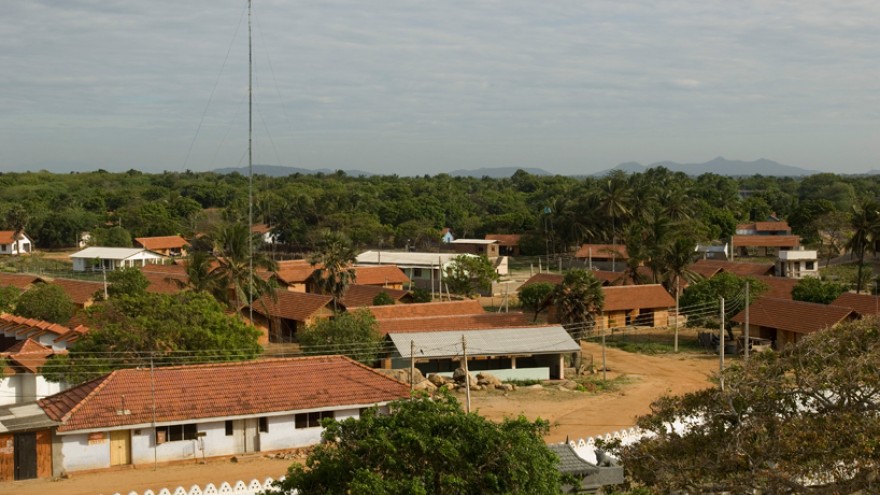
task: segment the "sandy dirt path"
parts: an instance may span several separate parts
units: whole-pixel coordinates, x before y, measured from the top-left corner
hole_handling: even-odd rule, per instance
[[[630,353],[608,348],[607,352],[608,378],[626,375],[627,381],[618,391],[595,395],[581,392],[561,391],[554,387],[538,391],[522,389],[505,395],[499,392],[475,392],[472,397],[472,407],[487,418],[495,419],[522,414],[531,419],[540,417],[551,422],[551,433],[545,438],[549,442],[559,442],[568,437],[575,439],[609,432],[632,426],[637,416],[647,413],[651,402],[665,393],[678,394],[701,389],[711,385],[707,377],[717,369],[717,359],[709,355],[693,354],[650,356]],[[292,461],[266,458],[257,458],[239,463],[219,460],[201,464],[166,466],[154,471],[151,467],[118,471],[76,475],[61,481],[38,480],[0,483],[0,493],[11,495],[112,495],[117,492],[123,495],[133,491],[140,494],[149,489],[157,493],[164,488],[174,491],[179,485],[188,488],[195,484],[203,488],[208,483],[262,480],[281,476]],[[586,354],[592,354],[597,364],[601,363],[601,347],[586,343],[581,346]]]

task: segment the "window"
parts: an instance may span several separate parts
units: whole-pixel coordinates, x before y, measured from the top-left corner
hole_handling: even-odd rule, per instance
[[[807,261],[806,264],[806,270],[813,270],[815,269],[813,261]]]
[[[321,427],[321,421],[326,418],[334,418],[334,411],[325,411],[323,412],[301,413],[295,415],[295,428],[300,429],[306,428]]]
[[[258,428],[260,432],[267,433],[269,430],[268,422],[268,418],[266,417],[260,417],[259,420],[259,428]]]
[[[228,420],[226,421],[225,422],[225,435],[228,436],[233,436],[234,432],[233,420]]]
[[[414,268],[412,271],[412,277],[415,278],[421,278],[422,276],[422,269],[420,268]]]
[[[159,444],[167,442],[186,440],[193,440],[197,438],[197,428],[196,424],[186,424],[182,425],[172,425],[157,427],[156,430],[156,443]]]

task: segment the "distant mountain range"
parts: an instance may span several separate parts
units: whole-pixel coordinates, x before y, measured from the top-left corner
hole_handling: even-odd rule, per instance
[[[328,175],[336,173],[336,170],[326,169],[309,169],[294,167],[273,165],[253,164],[253,174],[263,175],[273,177],[284,177],[295,174],[310,175],[321,173]],[[237,173],[244,175],[248,175],[248,167],[239,167],[237,168],[222,168],[213,170],[214,173],[223,174]],[[359,170],[344,170],[343,172],[349,176],[363,176],[368,177],[376,174]]]
[[[760,159],[752,161],[729,160],[721,156],[703,163],[684,164],[670,161],[663,161],[645,165],[635,162],[622,163],[613,168],[592,174],[592,176],[603,176],[612,171],[619,170],[629,173],[642,173],[651,168],[664,167],[673,172],[682,172],[693,176],[709,173],[727,176],[750,176],[755,175],[801,177],[821,173],[817,171],[782,164],[768,159]],[[555,174],[539,168],[498,167],[494,168],[460,169],[448,173],[455,177],[472,177],[509,178],[518,170],[522,170],[530,174],[540,176],[550,176]],[[321,173],[327,175],[337,173],[333,169],[309,169],[294,167],[261,164],[254,166],[254,173],[274,177],[282,177],[296,174],[311,175]],[[214,169],[215,173],[226,174],[236,172],[247,176],[247,167]],[[345,175],[369,177],[376,174],[360,170],[344,170]],[[867,174],[877,173],[877,171],[872,171]]]
[[[604,175],[613,170],[621,170],[628,173],[641,173],[651,168],[664,167],[673,172],[683,172],[689,175],[699,175],[707,173],[729,176],[750,176],[754,175],[799,177],[816,174],[821,172],[783,164],[767,159],[760,159],[752,161],[729,160],[721,156],[707,162],[691,164],[685,164],[669,161],[656,162],[646,166],[636,162],[621,163],[612,169],[594,174],[599,176]]]

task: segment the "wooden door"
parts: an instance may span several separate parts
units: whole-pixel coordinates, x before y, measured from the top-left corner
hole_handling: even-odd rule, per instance
[[[15,480],[25,480],[37,478],[37,463],[36,432],[29,432],[27,433],[18,433],[14,435],[14,458]]]
[[[5,481],[10,481],[14,480],[15,471],[14,468],[14,438],[12,434],[0,434],[0,482]]]
[[[131,463],[131,441],[130,432],[127,430],[110,431],[110,466],[126,465]]]
[[[259,421],[256,417],[252,419],[233,420],[234,443],[235,453],[239,454],[257,452],[259,451],[259,429],[258,431]]]

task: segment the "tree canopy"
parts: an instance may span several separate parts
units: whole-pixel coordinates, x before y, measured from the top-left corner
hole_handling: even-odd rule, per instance
[[[649,415],[639,418],[637,425],[651,434],[635,444],[617,449],[632,483],[660,493],[686,492],[691,493],[875,493],[878,488],[877,474],[880,464],[880,376],[876,369],[880,358],[880,321],[872,318],[848,323],[809,335],[780,353],[772,352],[753,354],[749,361],[732,364],[723,373],[723,388],[719,386],[678,397],[664,397],[653,404]]]
[[[66,325],[72,316],[75,309],[70,297],[57,285],[42,283],[19,295],[15,303],[13,313],[20,316]]]
[[[590,270],[575,269],[567,272],[564,277],[562,283],[555,287],[554,292],[551,296],[556,309],[556,313],[560,321],[569,332],[574,334],[593,329],[596,316],[602,311],[604,303],[604,294],[601,283]]]
[[[91,330],[74,343],[67,355],[54,355],[41,370],[49,381],[77,383],[119,368],[155,365],[190,364],[210,362],[251,359],[260,355],[261,348],[258,343],[259,331],[247,325],[240,319],[227,315],[220,304],[209,294],[186,291],[173,295],[147,293],[134,296],[123,294],[99,305],[90,308],[86,321]]]
[[[767,284],[750,277],[741,277],[728,272],[721,272],[711,278],[701,280],[689,286],[683,291],[680,301],[680,306],[688,315],[687,326],[692,327],[717,328],[720,322],[718,311],[721,297],[725,298],[727,313],[742,305],[744,299],[746,282],[749,284],[750,303],[768,289]]]
[[[824,281],[816,277],[805,277],[800,280],[792,290],[792,297],[794,300],[824,304],[829,304],[846,291],[846,287],[842,284],[830,281]]]
[[[562,477],[557,469],[558,459],[545,445],[541,435],[548,430],[548,423],[540,420],[532,422],[521,416],[494,423],[474,413],[465,413],[455,398],[447,393],[434,398],[424,397],[390,403],[390,414],[382,414],[375,408],[367,409],[359,419],[325,420],[321,443],[311,452],[304,465],[292,464],[285,479],[276,486],[281,493],[345,493],[353,495],[394,494],[548,494],[561,493]]]
[[[491,284],[499,279],[496,269],[486,256],[476,256],[463,254],[457,256],[444,268],[443,279],[450,292],[470,297],[475,296],[491,289]]]
[[[379,356],[383,339],[378,330],[378,324],[374,316],[367,309],[338,313],[331,319],[325,318],[319,319],[298,333],[297,337],[302,350],[305,354],[343,354],[365,364],[372,365]]]
[[[554,291],[556,286],[550,283],[542,282],[523,286],[519,290],[519,300],[522,308],[533,313],[534,315],[533,321],[537,321],[538,315],[549,307],[552,303],[551,297]]]

